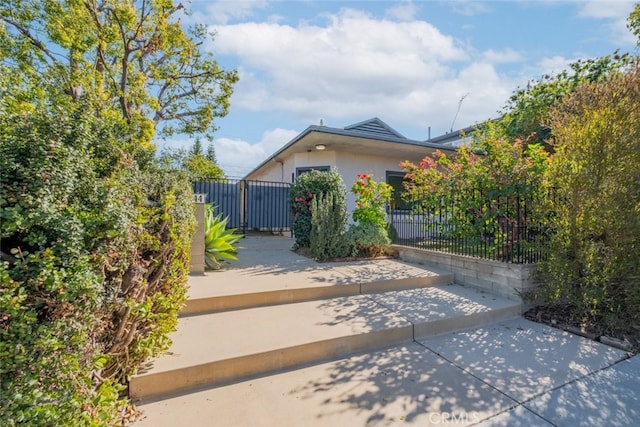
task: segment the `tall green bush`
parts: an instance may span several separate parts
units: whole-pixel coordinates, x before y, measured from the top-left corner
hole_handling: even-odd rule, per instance
[[[108,206],[111,199],[109,186],[96,177],[87,145],[83,141],[92,140],[89,123],[44,113],[38,115],[0,116],[0,235],[3,261],[0,265],[2,284],[0,299],[0,377],[0,392],[3,402],[0,408],[0,423],[4,425],[90,425],[99,421],[115,418],[119,407],[114,398],[123,387],[108,381],[99,381],[97,388],[92,375],[104,363],[93,327],[99,323],[102,296],[101,247],[109,231],[115,228],[119,218]],[[98,403],[104,396],[111,396],[109,404]]]
[[[332,193],[336,202],[346,199],[346,189],[339,173],[335,171],[321,171],[313,170],[299,176],[292,185],[289,194],[289,204],[293,217],[293,222],[292,227],[297,247],[310,247],[310,236],[312,228],[312,224],[311,203],[315,195],[322,193]]]
[[[310,235],[310,247],[311,253],[318,261],[323,261],[329,258],[336,258],[348,255],[349,249],[345,236],[345,227],[347,220],[345,198],[334,192],[317,194],[311,201],[312,227]]]
[[[552,111],[556,153],[553,158],[546,176],[547,185],[556,188],[556,200],[552,201],[554,208],[554,235],[549,259],[539,267],[544,284],[541,295],[546,303],[567,309],[578,322],[600,326],[608,330],[618,329],[628,333],[638,333],[631,325],[640,326],[640,177],[640,71],[637,63],[631,69],[613,76],[606,82],[584,84]]]
[[[193,220],[190,185],[186,179],[153,168],[144,150],[129,148],[130,140],[120,127],[83,113],[81,107],[69,113],[47,112],[0,115],[0,266],[0,378],[0,393],[3,403],[0,407],[0,425],[112,425],[120,422],[126,401],[121,400],[128,376],[136,371],[146,358],[168,348],[168,332],[175,328],[178,312],[184,300]]]

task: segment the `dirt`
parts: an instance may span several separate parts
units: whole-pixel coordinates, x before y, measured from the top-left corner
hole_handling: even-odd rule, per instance
[[[540,323],[572,333],[596,341],[602,342],[635,353],[640,353],[640,326],[636,325],[629,327],[629,325],[611,330],[606,330],[596,322],[586,323],[578,321],[571,316],[571,310],[567,307],[559,307],[537,306],[522,314],[526,319]]]

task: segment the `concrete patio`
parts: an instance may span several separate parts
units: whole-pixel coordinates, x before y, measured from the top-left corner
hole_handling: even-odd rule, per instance
[[[143,414],[135,426],[276,426],[455,425],[521,426],[577,425],[633,425],[640,416],[640,356],[630,358],[626,352],[519,317],[520,303],[450,283],[452,275],[395,260],[320,264],[291,252],[292,239],[279,237],[250,237],[241,242],[240,260],[224,270],[190,278],[189,300],[169,353],[155,360],[149,370],[132,379],[130,392]]]

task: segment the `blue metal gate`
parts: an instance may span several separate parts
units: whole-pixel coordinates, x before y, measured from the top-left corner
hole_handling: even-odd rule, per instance
[[[290,183],[244,180],[220,180],[222,181],[198,182],[194,183],[193,187],[194,193],[207,194],[206,203],[213,203],[216,207],[216,212],[222,212],[224,216],[229,217],[228,226],[232,228],[238,228],[244,235],[249,231],[261,231],[280,232],[291,231],[291,214],[289,209],[288,200]]]

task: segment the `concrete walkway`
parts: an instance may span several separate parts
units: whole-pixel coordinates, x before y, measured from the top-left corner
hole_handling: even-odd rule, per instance
[[[224,271],[191,278],[190,302],[192,312],[214,310],[220,314],[202,314],[184,319],[183,323],[204,322],[190,329],[204,331],[208,315],[221,325],[206,338],[198,338],[204,354],[218,352],[237,341],[223,332],[224,324],[230,329],[252,317],[257,325],[275,321],[270,315],[261,320],[257,317],[281,297],[284,303],[294,300],[310,301],[281,306],[271,313],[293,310],[300,324],[319,325],[312,308],[318,304],[352,310],[375,305],[391,312],[381,320],[399,328],[412,324],[414,338],[377,350],[358,353],[336,359],[282,369],[271,375],[260,374],[213,388],[204,388],[139,405],[143,414],[135,426],[357,426],[380,425],[587,426],[613,426],[636,425],[640,415],[640,356],[631,358],[623,351],[518,317],[490,322],[478,327],[433,336],[433,322],[440,315],[438,309],[453,300],[455,310],[474,312],[509,304],[485,294],[474,294],[470,289],[437,285],[412,289],[441,279],[440,273],[393,260],[387,261],[319,264],[290,252],[291,238],[245,238],[240,261]],[[348,323],[354,316],[341,316],[338,328],[362,328]],[[241,306],[249,301],[250,308],[227,306],[228,296]],[[295,331],[294,325],[283,325],[264,329]],[[278,346],[265,332],[257,332],[271,345]],[[257,346],[259,339],[255,337],[241,345]],[[417,333],[419,324],[426,324],[424,336]],[[392,285],[409,290],[387,292]],[[319,294],[331,299],[320,301],[312,295]],[[333,292],[353,296],[333,298]],[[367,287],[374,292],[385,292],[366,295]],[[167,362],[162,358],[157,361],[158,367]]]

